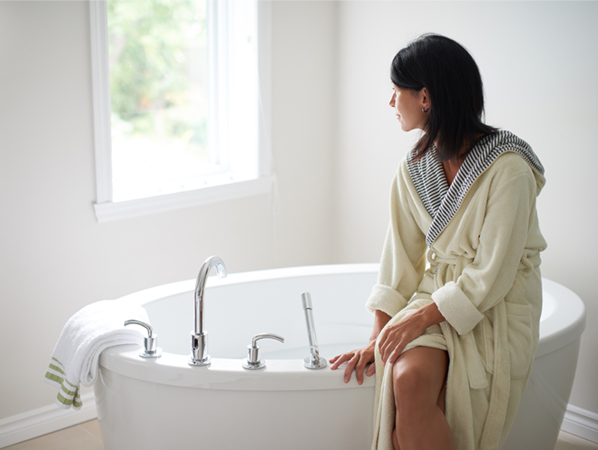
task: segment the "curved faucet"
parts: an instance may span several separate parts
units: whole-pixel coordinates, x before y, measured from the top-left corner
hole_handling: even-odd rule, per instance
[[[210,365],[210,357],[207,352],[207,331],[204,331],[203,305],[205,290],[205,285],[211,268],[215,267],[220,278],[226,277],[227,273],[224,263],[218,256],[210,256],[201,266],[196,282],[194,298],[194,312],[195,324],[194,329],[191,333],[192,341],[192,352],[189,361],[190,365],[198,366]]]

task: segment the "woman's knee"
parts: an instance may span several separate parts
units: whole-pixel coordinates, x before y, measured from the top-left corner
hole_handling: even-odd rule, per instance
[[[393,385],[397,407],[398,408],[404,407],[409,408],[415,404],[417,406],[424,406],[428,403],[432,406],[437,404],[439,394],[446,378],[447,367],[442,358],[429,357],[428,352],[424,351],[417,352],[415,348],[405,353],[398,359],[393,368]],[[413,352],[410,356],[408,352]]]
[[[413,397],[415,398],[421,396],[426,390],[426,382],[427,374],[416,365],[410,364],[402,364],[400,360],[398,360],[393,369],[393,385],[396,396],[406,400]]]

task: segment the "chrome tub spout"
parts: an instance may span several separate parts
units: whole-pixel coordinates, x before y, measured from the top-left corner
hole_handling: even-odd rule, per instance
[[[194,329],[191,333],[191,340],[192,352],[189,360],[189,364],[195,366],[204,366],[210,364],[210,357],[207,351],[207,331],[204,331],[204,323],[203,310],[205,290],[205,285],[210,271],[212,267],[216,268],[218,276],[222,278],[227,276],[226,268],[223,261],[218,256],[210,256],[203,264],[200,269],[196,282],[194,298],[194,314],[195,324]]]

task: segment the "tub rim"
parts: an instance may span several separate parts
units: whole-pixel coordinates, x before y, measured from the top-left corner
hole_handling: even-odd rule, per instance
[[[342,368],[334,372],[328,368],[316,371],[303,368],[303,360],[268,359],[266,369],[250,372],[241,367],[242,359],[212,358],[212,365],[205,367],[192,367],[187,364],[188,356],[165,352],[161,358],[152,360],[140,359],[137,346],[119,346],[105,350],[100,356],[100,365],[104,368],[129,377],[156,383],[186,387],[234,390],[288,390],[291,385],[293,390],[343,389],[360,387],[353,376],[348,384],[343,383]],[[541,322],[539,344],[534,359],[554,352],[578,339],[585,328],[585,305],[573,291],[554,281],[543,278],[543,293],[546,289],[555,300],[564,297],[568,298],[567,305],[563,305],[557,301],[556,306]],[[223,279],[209,277],[207,287],[214,287],[279,279],[342,274],[378,272],[379,264],[374,263],[300,266],[235,273]],[[192,279],[157,286],[132,293],[117,300],[135,305],[143,305],[162,298],[192,291],[196,281]],[[375,387],[375,377],[365,377],[362,387]]]

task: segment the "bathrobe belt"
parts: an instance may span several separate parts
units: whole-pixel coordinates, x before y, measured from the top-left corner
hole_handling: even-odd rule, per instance
[[[511,387],[511,362],[507,334],[508,333],[506,307],[504,300],[497,305],[492,309],[494,330],[494,373],[492,379],[490,391],[488,410],[484,427],[480,440],[480,449],[491,449],[498,448],[499,443],[505,423]]]
[[[427,259],[434,273],[438,273],[438,264],[445,264],[454,267],[454,274],[461,274],[465,267],[474,261],[474,259],[463,255],[453,255],[449,256],[445,255],[439,255],[432,246],[427,253]],[[518,271],[531,271],[540,266],[541,262],[540,252],[536,250],[532,252],[523,254],[518,267]]]
[[[460,336],[460,341],[465,362],[469,383],[470,389],[485,389],[488,385],[487,374],[480,355],[477,348],[476,343],[473,337],[473,332],[468,333]]]

